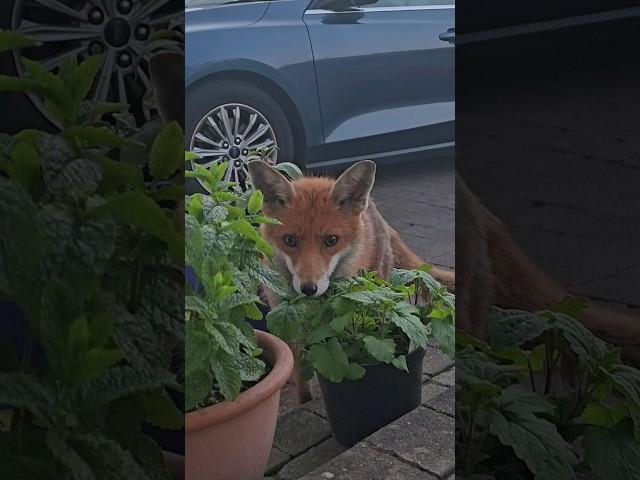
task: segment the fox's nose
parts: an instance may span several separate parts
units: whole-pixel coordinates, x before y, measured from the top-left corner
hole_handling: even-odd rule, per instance
[[[306,283],[301,286],[301,291],[304,295],[308,296],[312,296],[316,294],[317,290],[317,285],[314,283]]]

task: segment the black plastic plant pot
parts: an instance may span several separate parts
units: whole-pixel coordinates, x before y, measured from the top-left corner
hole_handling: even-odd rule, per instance
[[[350,447],[379,429],[419,406],[422,398],[422,380],[424,349],[416,349],[406,357],[409,373],[398,369],[392,365],[380,364],[365,367],[366,375],[358,380],[344,380],[339,383],[332,382],[317,374],[326,410],[335,440],[343,446]]]

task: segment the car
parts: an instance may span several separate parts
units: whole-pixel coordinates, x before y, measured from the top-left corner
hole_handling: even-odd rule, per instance
[[[66,59],[72,56],[82,59],[90,55],[103,54],[104,59],[100,74],[92,89],[91,96],[94,100],[124,103],[121,113],[132,114],[137,126],[141,126],[157,116],[151,96],[152,90],[149,75],[149,61],[157,49],[177,48],[182,40],[170,37],[169,30],[181,37],[184,18],[184,6],[182,0],[3,0],[0,4],[0,29],[13,30],[38,42],[34,47],[0,54],[0,74],[15,76],[24,73],[23,57],[36,61],[54,74]],[[0,100],[3,110],[13,112],[0,118],[0,132],[15,132],[25,128],[38,128],[46,130],[55,130],[60,127],[37,96],[18,93],[3,93]]]
[[[199,155],[198,164],[207,165],[228,160],[227,180],[240,181],[247,175],[247,162],[259,158],[273,163],[290,160],[307,169],[332,169],[364,159],[379,161],[422,159],[453,155],[455,110],[454,83],[455,4],[453,0],[186,0],[186,56],[185,61],[186,147]]]

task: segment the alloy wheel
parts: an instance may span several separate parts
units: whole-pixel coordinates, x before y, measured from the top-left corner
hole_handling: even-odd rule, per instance
[[[216,107],[208,113],[198,122],[191,139],[190,150],[200,157],[193,162],[209,168],[212,164],[228,161],[229,165],[224,180],[243,183],[248,174],[247,163],[255,159],[261,159],[272,165],[277,163],[277,140],[272,126],[262,113],[250,106],[237,103],[230,103]]]
[[[22,55],[41,64],[50,71],[55,72],[70,55],[81,59],[91,55],[104,54],[103,64],[91,94],[93,100],[117,102],[130,105],[140,125],[157,114],[154,103],[149,98],[152,88],[149,72],[149,62],[153,54],[154,39],[154,34],[160,31],[170,30],[182,24],[184,12],[182,5],[174,0],[15,0],[11,28],[37,41],[37,46],[13,54],[18,74],[23,74]],[[55,123],[37,97],[30,96],[34,104],[51,122]]]

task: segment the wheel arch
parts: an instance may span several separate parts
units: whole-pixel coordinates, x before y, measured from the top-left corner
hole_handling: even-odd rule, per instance
[[[187,91],[193,90],[204,84],[222,80],[233,80],[245,82],[259,88],[275,98],[278,103],[282,108],[289,122],[293,137],[294,145],[294,156],[300,156],[303,161],[304,159],[307,147],[307,133],[299,110],[290,96],[279,84],[270,78],[261,74],[245,70],[227,70],[223,71],[215,72],[200,78],[187,87]],[[286,161],[293,161],[296,159],[289,159]]]

